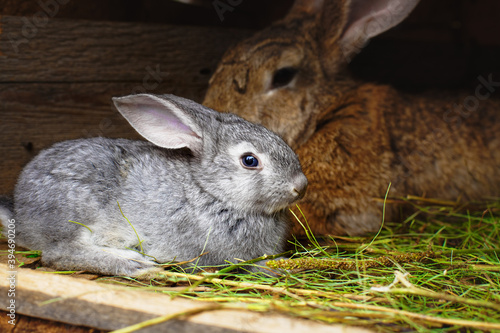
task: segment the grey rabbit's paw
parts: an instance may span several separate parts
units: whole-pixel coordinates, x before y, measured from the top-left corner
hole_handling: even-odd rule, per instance
[[[163,271],[154,260],[154,258],[146,256],[140,253],[136,252],[132,250],[121,250],[113,249],[109,252],[112,253],[115,257],[111,259],[115,263],[110,263],[110,267],[114,265],[116,267],[116,271],[115,275],[120,275],[134,277],[139,277],[145,279],[149,279],[153,277],[157,273]]]
[[[93,273],[109,275],[121,276],[140,277],[149,278],[162,270],[153,259],[132,250],[95,246],[77,247],[65,246],[65,248],[58,247],[49,249],[42,252],[42,264],[62,270],[68,270],[87,271]],[[66,252],[68,248],[71,248],[71,253]]]

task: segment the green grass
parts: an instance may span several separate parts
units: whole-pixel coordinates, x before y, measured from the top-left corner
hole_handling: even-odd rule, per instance
[[[379,332],[467,332],[500,331],[500,203],[459,205],[454,204],[436,205],[432,200],[418,199],[404,201],[414,207],[414,213],[403,223],[385,223],[376,237],[336,237],[316,240],[311,234],[306,241],[295,240],[292,244],[291,260],[270,261],[267,266],[285,268],[289,270],[278,276],[265,276],[261,274],[242,274],[228,268],[212,274],[188,274],[171,268],[160,278],[152,282],[120,281],[134,287],[198,301],[218,303],[207,305],[206,310],[241,307],[254,311],[276,311],[298,317],[328,323],[342,323],[367,327]],[[172,319],[171,317],[157,318],[156,322]]]
[[[187,273],[176,267],[168,267],[164,274],[149,282],[101,277],[100,282],[121,284],[174,297],[186,298],[202,302],[213,302],[196,311],[208,311],[223,308],[243,308],[252,311],[275,311],[298,317],[328,323],[342,323],[367,327],[379,332],[500,332],[500,201],[489,203],[459,204],[416,198],[399,200],[415,212],[402,223],[386,222],[376,236],[364,237],[336,237],[317,239],[310,233],[308,239],[290,242],[292,250],[287,253],[288,260],[271,260],[267,266],[288,269],[278,276],[267,276],[263,274],[237,272],[245,267],[232,266],[213,273]],[[191,313],[180,313],[173,316],[157,318],[138,327],[150,325]],[[120,332],[132,331],[135,327]]]

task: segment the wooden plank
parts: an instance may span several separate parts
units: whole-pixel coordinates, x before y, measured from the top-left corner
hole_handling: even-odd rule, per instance
[[[0,161],[0,193],[7,194],[11,193],[18,176],[23,166],[41,150],[58,141],[95,136],[140,138],[135,132],[113,107],[111,103],[111,96],[124,95],[130,93],[134,86],[129,84],[98,83],[100,84],[16,84],[0,85],[0,156],[4,156]]]
[[[16,325],[8,324],[9,317],[7,317],[8,312],[0,311],[0,332],[5,333],[65,333],[69,332],[74,333],[104,333],[105,331],[79,326],[44,320],[42,319],[19,315]]]
[[[83,137],[99,136],[139,138],[112,106],[111,97],[143,92],[156,93],[171,93],[198,101],[202,99],[211,73],[225,49],[232,43],[248,35],[248,31],[213,28],[176,26],[52,19],[31,31],[25,18],[3,16],[0,20],[0,157],[0,194],[10,194],[21,169],[36,153],[58,141]]]
[[[82,19],[105,21],[152,22],[175,24],[205,26],[223,26],[227,28],[233,27],[257,29],[264,27],[281,17],[287,12],[293,2],[289,0],[258,0],[233,2],[232,10],[225,11],[222,22],[212,0],[205,0],[204,6],[190,5],[186,4],[181,1],[163,0],[137,0],[133,1],[111,0],[96,0],[74,1],[52,0],[22,1],[16,0],[3,0],[0,9],[0,14],[15,16],[32,16],[40,12],[48,12],[51,16],[59,18]],[[54,5],[55,1],[62,3],[58,6]]]
[[[105,83],[20,83],[0,85],[0,156],[5,157],[0,160],[0,194],[8,194],[12,193],[17,178],[24,165],[28,162],[41,150],[59,141],[79,138],[100,136],[107,137],[120,137],[134,139],[141,138],[121,116],[112,105],[111,97],[131,94],[141,86],[135,83]],[[199,99],[203,95],[205,87],[200,87],[195,84],[191,85],[177,85],[167,78],[152,89],[147,89],[151,93],[171,93],[193,99]]]
[[[103,284],[95,282],[26,269],[17,268],[16,280],[17,284],[15,297],[16,313],[82,326],[91,327],[104,330],[113,330],[153,318],[208,306],[207,302],[200,302],[181,299],[171,299],[170,296]],[[370,332],[369,330],[341,325],[329,325],[290,317],[276,313],[259,313],[240,310],[217,310],[193,315],[189,317],[171,321],[140,331],[144,332],[249,332],[327,332]],[[5,272],[9,271],[5,264],[0,264],[1,277],[0,282],[0,307],[5,310],[10,300],[7,293],[9,285]]]
[[[180,84],[187,83],[205,85],[211,71],[229,45],[249,35],[249,31],[216,28],[111,22],[100,22],[80,20],[49,19],[36,25],[34,18],[2,16],[0,20],[1,29],[0,40],[0,82],[124,82],[129,81],[142,82],[149,67],[155,72],[157,68],[172,80]]]

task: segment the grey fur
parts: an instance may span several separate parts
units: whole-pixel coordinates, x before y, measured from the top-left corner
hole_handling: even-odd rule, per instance
[[[103,274],[137,276],[154,270],[154,263],[191,260],[206,251],[199,259],[198,265],[222,265],[282,251],[288,228],[287,206],[300,198],[304,193],[307,183],[296,155],[278,136],[261,126],[250,123],[232,114],[221,114],[189,100],[171,95],[160,96],[141,94],[113,99],[117,108],[139,133],[155,143],[122,139],[93,138],[61,142],[43,151],[25,167],[16,186],[14,194],[17,243],[32,249],[41,250],[43,263],[59,269],[88,271]],[[266,162],[262,170],[250,170],[243,167],[230,153],[240,144],[253,146],[257,150],[252,152]],[[120,212],[117,202],[140,236],[145,256],[131,249],[139,249],[137,235]],[[181,140],[173,139],[176,130],[183,132]],[[166,130],[157,126],[158,120],[165,121]],[[165,149],[172,144],[179,149]],[[85,224],[88,229],[69,220]]]
[[[12,219],[13,219],[13,211],[14,205],[12,199],[8,197],[4,196],[0,196],[0,224],[4,225],[4,226],[8,225],[8,221]]]

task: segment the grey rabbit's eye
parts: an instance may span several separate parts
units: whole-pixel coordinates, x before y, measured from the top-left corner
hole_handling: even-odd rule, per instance
[[[241,156],[241,163],[243,167],[250,169],[254,169],[259,167],[259,159],[254,155],[250,153],[248,153]]]
[[[273,76],[271,88],[275,89],[278,88],[288,85],[295,77],[298,72],[298,69],[293,67],[284,67],[280,69],[279,69],[275,72]]]

